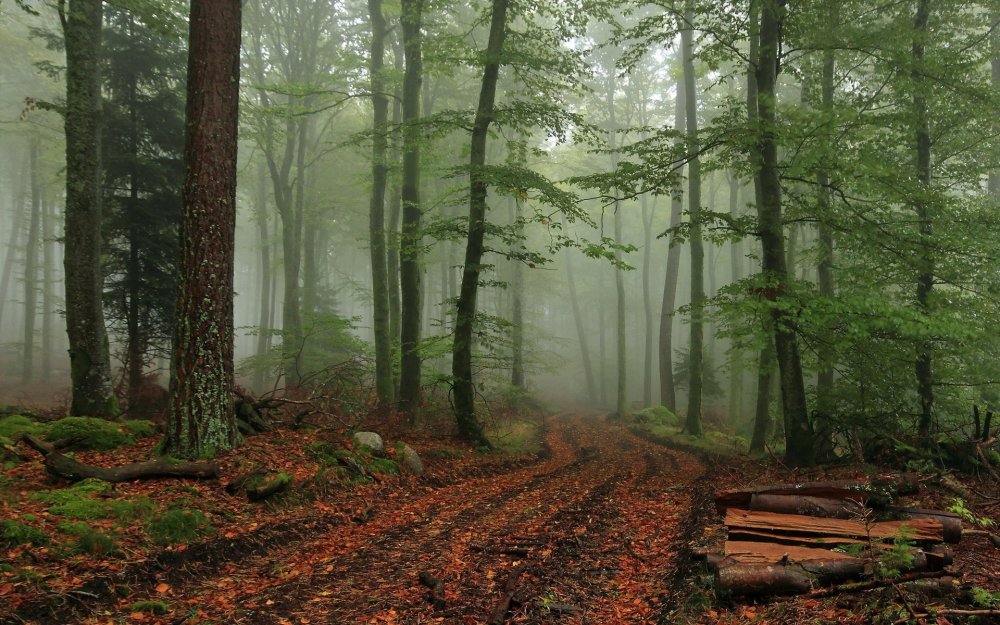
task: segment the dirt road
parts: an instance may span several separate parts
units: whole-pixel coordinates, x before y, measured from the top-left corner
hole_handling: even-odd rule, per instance
[[[662,598],[673,572],[679,523],[688,513],[691,487],[702,474],[702,464],[688,454],[647,442],[596,414],[563,413],[546,419],[546,452],[538,462],[468,479],[441,477],[414,491],[387,486],[370,500],[364,515],[345,522],[298,522],[268,535],[244,553],[219,553],[211,563],[193,557],[156,575],[157,594],[174,608],[165,623],[229,623],[247,625],[272,625],[332,623],[576,623],[605,624],[655,622],[663,609]],[[78,622],[104,623],[130,620],[127,604],[110,610],[106,606]],[[421,572],[443,581],[443,605],[431,605],[428,588],[419,582]],[[322,504],[312,515],[323,516]]]

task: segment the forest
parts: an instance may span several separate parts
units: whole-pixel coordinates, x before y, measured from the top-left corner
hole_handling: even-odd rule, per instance
[[[1000,267],[1000,0],[590,0],[578,3],[555,0],[0,0],[0,177],[0,623],[595,623],[984,623],[1000,617],[994,517],[1000,508]]]

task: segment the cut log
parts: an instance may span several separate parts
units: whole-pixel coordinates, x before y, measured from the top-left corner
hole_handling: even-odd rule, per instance
[[[716,591],[727,595],[748,597],[787,594],[801,594],[811,591],[812,581],[809,574],[799,567],[795,566],[737,564],[721,568],[716,572],[715,581]]]
[[[47,470],[52,474],[73,482],[89,478],[95,478],[114,483],[145,479],[166,478],[213,479],[220,475],[219,465],[208,463],[182,462],[160,459],[153,461],[137,463],[108,468],[86,465],[57,452],[53,452],[46,456],[45,463]]]
[[[787,534],[779,531],[758,530],[731,527],[728,534],[730,539],[737,540],[763,542],[772,542],[780,544],[833,547],[851,544],[860,544],[865,545],[869,542],[863,539],[840,536],[813,536],[803,535],[799,536]]]
[[[944,542],[955,544],[960,542],[962,534],[962,520],[959,515],[946,511],[911,508],[890,508],[889,511],[894,517],[901,519],[932,519],[940,522],[943,528],[943,538]]]
[[[427,572],[423,571],[418,574],[420,582],[429,589],[428,599],[436,610],[443,610],[446,606],[443,580],[434,576]]]
[[[797,515],[730,509],[725,516],[725,525],[729,528],[747,529],[798,535],[841,536],[856,538],[890,540],[899,535],[903,526],[908,528],[908,536],[913,540],[939,542],[943,541],[943,527],[939,520],[931,519],[913,519],[901,521],[882,521],[873,523],[866,529],[865,525],[859,522],[845,519],[831,519]]]
[[[841,585],[831,588],[816,590],[809,593],[810,597],[817,598],[833,596],[844,593],[864,591],[894,585],[898,585],[925,579],[942,578],[954,574],[943,570],[941,571],[925,571],[909,573],[890,579],[880,579]]]
[[[723,492],[715,497],[715,504],[719,513],[723,514],[730,508],[749,509],[753,495],[793,495],[828,499],[853,500],[866,502],[870,505],[886,506],[898,496],[915,493],[918,483],[909,473],[893,478],[870,481],[862,480],[835,481],[771,485],[759,488]]]
[[[798,495],[784,495],[767,493],[751,494],[749,509],[753,511],[762,511],[813,516],[831,518],[852,518],[863,511],[863,507],[858,502],[847,499],[840,499]]]
[[[511,571],[506,582],[503,590],[503,594],[496,603],[487,622],[488,625],[503,625],[511,604],[519,578],[526,568],[526,564],[521,564],[514,567]]]

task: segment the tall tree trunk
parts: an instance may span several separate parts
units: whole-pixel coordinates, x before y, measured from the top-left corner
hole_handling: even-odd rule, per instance
[[[101,268],[101,134],[102,119],[100,67],[103,3],[99,0],[69,0],[66,11],[61,16],[66,52],[66,79],[67,93],[65,117],[66,154],[65,271],[65,303],[72,385],[71,415],[113,417],[118,411],[111,386],[110,356],[102,303],[103,282]]]
[[[697,436],[702,434],[703,349],[704,269],[704,252],[701,234],[701,223],[700,190],[701,184],[697,114],[697,100],[693,62],[693,30],[690,26],[694,20],[693,3],[689,0],[685,12],[686,27],[681,29],[684,80],[686,95],[685,100],[687,148],[689,157],[688,164],[688,201],[690,225],[691,277],[691,316],[690,329],[688,402],[685,429],[688,433]]]
[[[623,416],[628,413],[627,382],[626,305],[624,281],[623,257],[620,249],[615,249],[614,256],[616,262],[615,271],[616,299],[616,413]],[[614,75],[608,79],[606,102],[609,123],[608,132],[608,143],[611,153],[613,171],[617,169],[618,161],[615,151],[617,147],[617,123],[614,97],[616,86]],[[623,236],[622,225],[621,203],[617,196],[619,191],[615,188],[614,217],[614,235],[616,243],[621,244]]]
[[[606,308],[605,298],[603,296],[598,298],[599,349],[600,401],[602,407],[606,407],[608,403],[607,373]],[[602,275],[600,281],[600,291],[603,295],[604,280]]]
[[[834,299],[833,252],[833,230],[830,224],[831,195],[830,188],[830,173],[824,169],[818,173],[818,203],[820,215],[818,230],[819,261],[817,267],[818,289],[821,296],[830,300]],[[835,355],[828,342],[824,341],[817,352],[820,367],[817,377],[817,413],[826,419],[833,413],[832,396],[834,377],[834,361]],[[822,109],[825,115],[832,115],[834,87],[835,54],[833,49],[824,50],[822,74]]]
[[[677,412],[676,392],[673,374],[673,322],[680,262],[681,246],[675,235],[671,234],[666,266],[659,330],[659,359],[660,403],[673,412]],[[678,81],[674,115],[674,129],[679,132],[685,126],[685,109],[686,91],[683,81]],[[671,205],[670,230],[676,229],[681,223],[683,211],[682,191],[678,187],[673,195]],[[678,137],[676,141],[681,144],[682,139]]]
[[[757,393],[752,437],[749,449],[750,453],[761,453],[764,449],[767,436],[771,427],[771,421],[769,408],[770,402],[770,394],[774,364],[774,351],[769,345],[762,348],[759,354],[757,384]],[[762,329],[768,335],[772,334],[771,323],[765,320]]]
[[[317,290],[319,282],[317,267],[317,240],[319,228],[315,212],[307,205],[308,187],[307,147],[309,142],[312,125],[310,116],[299,121],[299,135],[296,160],[296,225],[298,229],[297,236],[302,246],[302,267],[301,314],[310,315],[316,311],[317,299]]]
[[[256,344],[256,355],[261,356],[270,349],[270,340],[272,325],[272,278],[271,244],[268,223],[268,211],[266,196],[264,162],[258,161],[256,169],[256,177],[257,187],[254,198],[255,215],[260,249],[260,266],[259,271],[260,289],[258,334]],[[266,370],[262,367],[258,367],[254,379],[254,386],[258,391],[264,389]]]
[[[592,405],[598,405],[598,397],[593,368],[589,352],[587,336],[587,332],[582,315],[574,274],[572,259],[567,248],[564,253],[566,265],[566,274],[571,306],[581,352],[581,356],[587,388],[587,395]]]
[[[421,324],[420,228],[422,211],[420,201],[420,143],[422,139],[419,125],[422,74],[421,31],[423,0],[402,0],[401,26],[405,61],[402,100],[403,145],[402,200],[402,227],[400,235],[401,344],[400,379],[398,398],[399,409],[413,422],[420,404],[421,374],[421,355],[419,351]]]
[[[743,376],[744,354],[731,344],[729,373],[730,381],[728,399],[728,420],[729,424],[735,424],[742,409]],[[730,245],[730,265],[731,283],[735,284],[741,280],[742,240],[734,239]],[[728,176],[729,188],[729,207],[731,219],[736,220],[739,216],[739,198],[740,188],[739,179],[734,172],[730,171]]]
[[[387,245],[387,267],[389,318],[389,333],[393,350],[398,350],[400,343],[401,315],[400,284],[400,240],[399,231],[402,208],[400,178],[398,174],[392,177],[390,192],[386,241]],[[393,165],[398,166],[401,161],[400,125],[402,120],[402,88],[397,85],[392,102],[392,139],[391,156]],[[402,75],[404,70],[402,45],[397,37],[394,47],[394,67],[397,74]],[[392,366],[392,384],[393,402],[398,398],[399,372],[398,367]]]
[[[524,355],[523,274],[522,261],[516,257],[512,264],[511,296],[512,322],[512,353],[511,384],[516,388],[525,389]],[[517,247],[517,252],[523,252],[525,246],[520,242],[523,238],[523,228],[520,224],[521,212],[521,198],[514,198],[513,221],[518,242]]]
[[[369,211],[369,233],[372,276],[373,322],[375,353],[375,382],[377,399],[380,409],[385,409],[393,402],[392,357],[392,344],[389,325],[390,319],[385,231],[385,196],[387,179],[388,99],[385,94],[385,82],[383,74],[386,30],[386,23],[382,11],[382,0],[368,0],[368,4],[372,30],[372,38],[369,65],[374,115],[373,120],[372,155],[372,188]]]
[[[24,274],[24,309],[23,330],[22,381],[26,384],[32,381],[34,371],[35,333],[38,287],[38,258],[39,236],[42,206],[42,192],[40,180],[38,157],[39,141],[36,136],[30,140],[30,162],[31,212],[25,253]]]
[[[759,126],[757,152],[760,166],[761,202],[757,207],[762,253],[762,270],[774,286],[774,300],[784,297],[788,277],[786,264],[782,223],[782,203],[777,154],[776,129],[776,88],[781,27],[782,0],[762,0],[759,52],[760,58],[757,67],[757,106]],[[776,355],[780,373],[783,411],[786,427],[786,460],[794,465],[808,466],[813,463],[813,438],[808,418],[801,362],[792,316],[784,306],[774,305],[771,310],[775,337]]]
[[[927,37],[930,6],[929,0],[918,0],[914,26],[914,38],[912,48],[913,69],[911,75],[913,83],[913,94],[916,174],[920,189],[915,207],[919,225],[920,251],[918,255],[916,295],[917,308],[928,319],[931,313],[930,298],[933,289],[935,268],[931,240],[933,225],[927,200],[923,197],[929,189],[931,180],[931,147],[927,98],[923,69],[925,41]],[[933,344],[927,339],[919,339],[915,370],[921,409],[919,424],[919,434],[923,437],[930,436],[935,425],[933,408],[934,402],[932,359]]]
[[[240,438],[234,422],[233,314],[238,112],[242,0],[191,0],[185,146],[186,173],[181,224],[180,286],[175,316],[169,418],[163,452],[180,457],[204,457],[236,446]]]
[[[135,406],[138,400],[144,370],[146,345],[145,339],[142,335],[140,320],[140,290],[142,270],[140,264],[139,239],[140,235],[138,220],[133,217],[129,221],[129,256],[127,276],[128,299],[127,324],[127,344],[128,402],[130,407]],[[137,94],[137,78],[132,72],[129,82],[130,161],[129,184],[129,199],[128,210],[135,214],[139,211],[140,179],[138,171],[139,141],[138,113],[136,100]]]
[[[991,86],[995,89],[1000,88],[1000,29],[994,27],[991,31],[990,42],[990,49],[992,54],[991,65]],[[990,172],[988,180],[988,190],[991,195],[996,195],[1000,194],[1000,170],[995,170]],[[990,22],[992,24],[1000,23],[1000,11],[995,11],[991,13]]]
[[[489,127],[493,120],[496,90],[506,30],[508,0],[493,0],[489,37],[478,105],[471,135],[470,164],[470,205],[468,225],[468,237],[460,293],[456,309],[456,320],[453,352],[454,406],[459,433],[467,439],[477,443],[489,444],[476,417],[474,404],[475,392],[472,376],[471,359],[477,296],[483,251],[487,208],[488,177],[484,171]]]

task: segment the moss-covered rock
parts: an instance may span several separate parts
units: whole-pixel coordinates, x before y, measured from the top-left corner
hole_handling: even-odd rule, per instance
[[[649,423],[655,425],[664,425],[675,426],[679,424],[679,419],[675,414],[665,407],[661,405],[659,406],[653,406],[645,408],[633,414],[635,420],[640,423]]]

